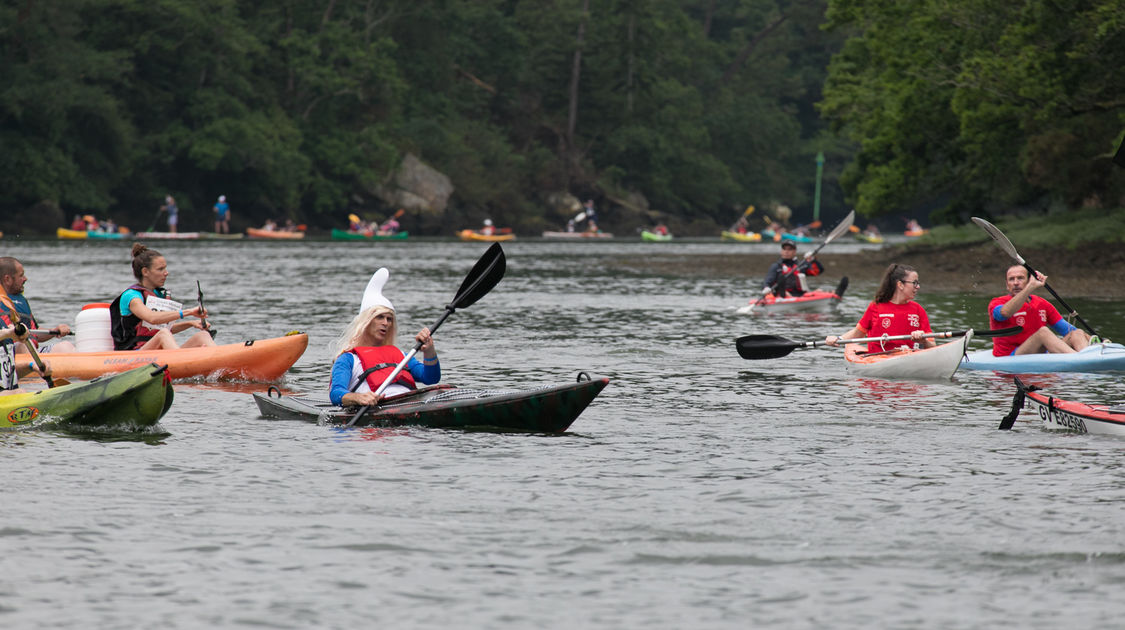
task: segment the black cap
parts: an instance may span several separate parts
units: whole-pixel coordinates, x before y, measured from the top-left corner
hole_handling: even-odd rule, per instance
[[[791,248],[796,249],[796,244],[793,240],[789,239],[783,239],[780,244],[782,248]]]

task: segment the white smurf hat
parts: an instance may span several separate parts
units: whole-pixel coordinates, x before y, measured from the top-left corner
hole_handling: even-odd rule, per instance
[[[364,292],[359,312],[361,313],[372,307],[379,306],[384,306],[393,311],[395,310],[392,303],[383,295],[382,290],[389,277],[389,271],[385,268],[381,268],[373,274]]]

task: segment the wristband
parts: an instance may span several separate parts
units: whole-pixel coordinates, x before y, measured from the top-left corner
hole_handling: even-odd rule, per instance
[[[34,362],[29,362],[28,366],[30,371],[35,371],[35,366]]]
[[[182,309],[181,309],[179,313],[179,317],[180,319],[184,319],[184,313]]]

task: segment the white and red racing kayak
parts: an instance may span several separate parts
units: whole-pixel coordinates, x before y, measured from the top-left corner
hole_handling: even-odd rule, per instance
[[[1043,428],[1083,433],[1125,436],[1125,405],[1088,404],[1079,402],[1063,400],[1041,393],[1038,387],[1024,384],[1019,378],[1014,378],[1017,389],[1011,412],[1001,422],[1000,429],[1010,429],[1021,409],[1029,409],[1041,420]]]
[[[848,284],[848,278],[844,276],[834,291],[816,290],[808,291],[798,297],[792,297],[778,298],[771,294],[761,298],[751,299],[748,304],[737,309],[737,314],[761,314],[797,311],[806,312],[826,312],[839,304]]]
[[[889,351],[872,353],[866,351],[866,344],[848,344],[845,349],[845,356],[848,372],[861,376],[885,378],[929,379],[950,379],[956,371],[967,346],[973,335],[972,330],[968,330],[961,338],[935,347],[916,350],[901,346]]]

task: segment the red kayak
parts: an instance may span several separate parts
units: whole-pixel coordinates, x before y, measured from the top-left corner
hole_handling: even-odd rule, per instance
[[[1003,430],[1011,428],[1021,409],[1029,409],[1038,416],[1045,428],[1085,433],[1125,436],[1125,406],[1116,406],[1100,404],[1090,404],[1063,400],[1041,393],[1036,385],[1025,385],[1019,378],[1015,378],[1017,390],[1010,413],[1002,421],[999,428]]]
[[[748,305],[736,309],[738,314],[771,313],[797,311],[807,312],[814,311],[825,312],[835,307],[840,301],[847,287],[848,281],[847,277],[843,277],[834,291],[813,290],[809,291],[798,297],[776,298],[773,294],[760,298],[752,299]]]

